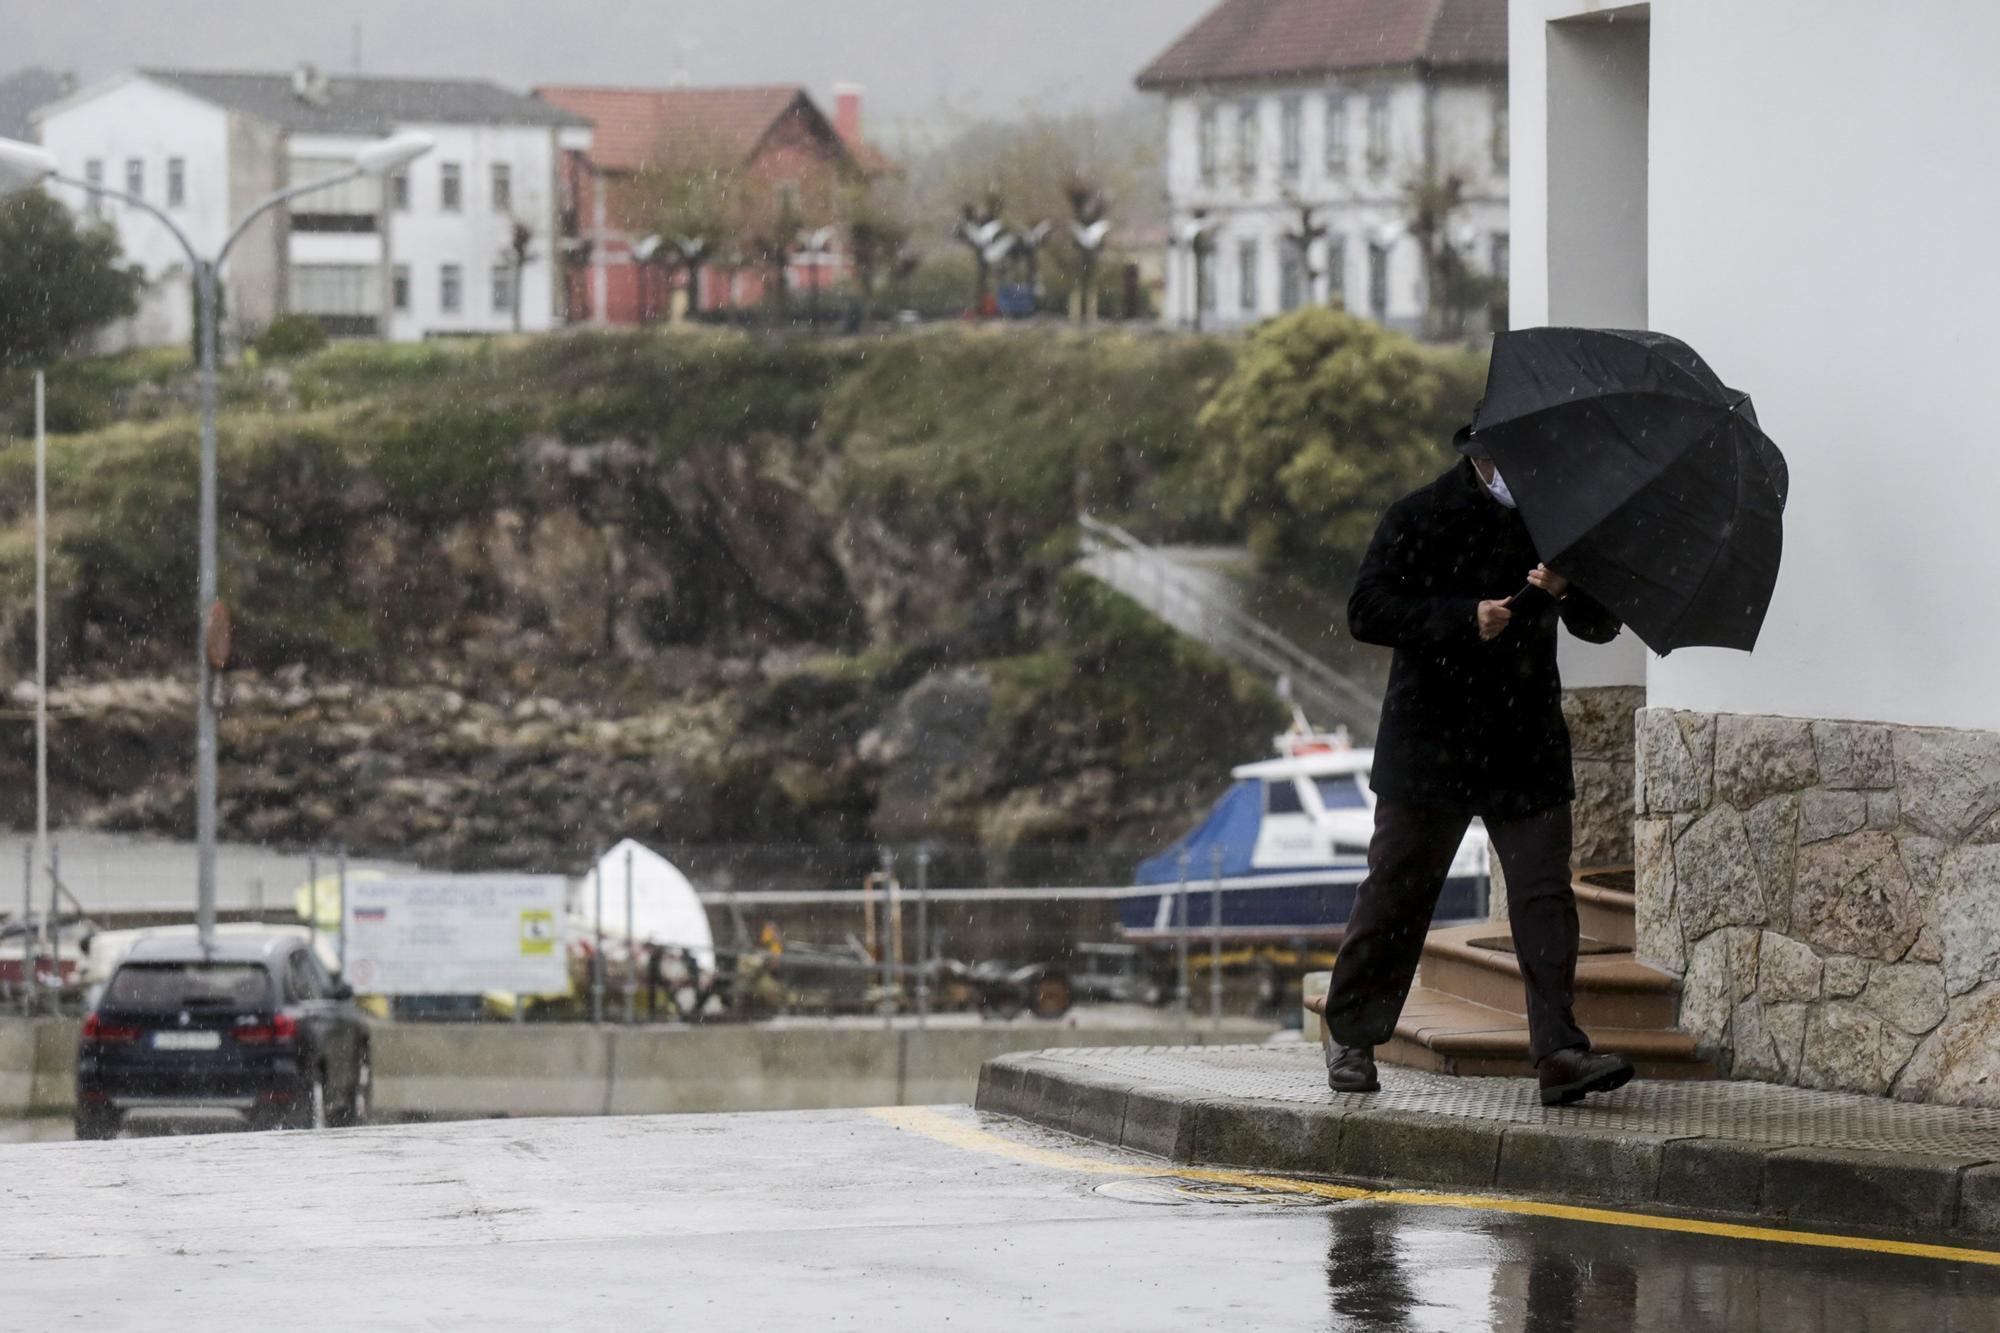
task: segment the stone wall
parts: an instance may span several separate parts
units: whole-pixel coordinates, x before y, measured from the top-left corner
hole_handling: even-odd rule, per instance
[[[2000,1106],[2000,734],[1836,721],[1644,709],[1636,719],[1636,858],[1639,955],[1684,976],[1680,1020],[1733,1076],[1955,1104]]]

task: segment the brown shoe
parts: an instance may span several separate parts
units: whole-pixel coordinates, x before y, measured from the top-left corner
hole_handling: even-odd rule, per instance
[[[1623,1086],[1633,1078],[1635,1071],[1630,1062],[1621,1056],[1594,1053],[1585,1048],[1577,1047],[1554,1052],[1537,1064],[1543,1106],[1564,1106],[1580,1101],[1587,1095],[1611,1091]]]

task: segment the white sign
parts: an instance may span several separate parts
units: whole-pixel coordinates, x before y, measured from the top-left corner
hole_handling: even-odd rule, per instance
[[[568,988],[566,945],[567,883],[560,875],[409,875],[348,882],[346,904],[346,978],[361,995],[465,995],[497,991],[531,995],[564,993]]]

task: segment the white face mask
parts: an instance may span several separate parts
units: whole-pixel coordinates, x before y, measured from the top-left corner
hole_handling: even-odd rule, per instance
[[[1482,476],[1482,481],[1492,496],[1507,509],[1514,509],[1518,506],[1497,467],[1493,469],[1492,480],[1486,481]]]

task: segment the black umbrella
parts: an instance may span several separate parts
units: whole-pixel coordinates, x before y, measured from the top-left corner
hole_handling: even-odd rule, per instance
[[[1751,649],[1756,642],[1779,572],[1788,475],[1784,458],[1758,425],[1748,395],[1726,387],[1690,347],[1667,335],[1643,331],[1535,328],[1500,334],[1495,340],[1486,393],[1473,421],[1473,434],[1505,477],[1544,561],[1613,610],[1656,652],[1698,645]]]

